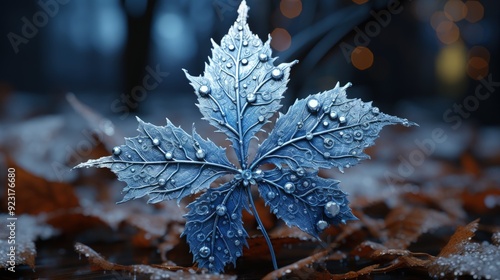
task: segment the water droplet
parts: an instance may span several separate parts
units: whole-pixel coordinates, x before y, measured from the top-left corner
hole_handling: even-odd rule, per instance
[[[163,179],[159,179],[158,181],[158,185],[163,186],[166,184],[166,180],[162,178]]]
[[[201,95],[199,96],[205,97],[209,95],[211,91],[210,87],[206,85],[203,85],[199,87],[198,92]]]
[[[281,80],[279,79],[283,78],[283,72],[282,70],[278,68],[274,68],[271,73],[272,78],[275,80]]]
[[[353,133],[353,136],[355,140],[362,140],[363,138],[363,131],[359,130],[355,130]]]
[[[231,218],[232,220],[236,220],[238,217],[239,216],[235,213],[233,213],[232,215],[231,213]]]
[[[235,50],[235,46],[232,44],[231,43],[228,47],[228,48],[230,51],[234,51]]]
[[[202,149],[198,149],[196,152],[196,157],[201,160],[204,159],[205,155],[205,153]]]
[[[155,138],[152,140],[153,145],[158,146],[160,143],[159,139]]]
[[[238,27],[239,32],[240,31],[244,30],[243,29],[243,28],[240,24]]]
[[[339,205],[335,202],[334,201],[330,201],[326,203],[324,207],[324,211],[326,215],[327,216],[331,218],[336,216],[339,213],[340,209]]]
[[[326,121],[324,121],[323,124],[324,127],[328,127],[329,123]]]
[[[246,98],[247,100],[247,102],[252,103],[256,101],[256,95],[253,93],[249,93],[251,94],[248,94]]]
[[[232,67],[232,63],[227,63],[226,66],[227,68],[231,68]]]
[[[113,154],[117,156],[121,154],[121,148],[119,147],[114,147],[112,151]]]
[[[329,115],[329,117],[333,120],[335,120],[338,116],[338,114],[336,112],[332,111],[331,111]]]
[[[222,216],[226,214],[227,210],[225,206],[223,205],[219,205],[216,207],[216,211],[217,215]]]
[[[272,213],[276,215],[278,213],[278,209],[276,208],[275,207],[272,211]]]
[[[266,62],[268,59],[268,55],[263,53],[259,54],[259,60],[262,62]]]
[[[297,128],[300,129],[303,127],[303,122],[299,121],[298,123],[297,121]]]
[[[125,156],[129,159],[131,159],[133,157],[129,154],[128,154]]]
[[[242,65],[247,65],[248,64],[248,60],[246,59],[242,59],[241,62]]]
[[[300,177],[304,176],[306,173],[304,168],[299,167],[299,168],[296,169],[296,174]]]
[[[238,237],[239,236],[243,236],[243,231],[241,230],[237,230]]]
[[[253,80],[257,80],[257,77],[255,76],[252,77]]]
[[[340,116],[339,119],[339,123],[341,124],[345,124],[346,122],[346,118],[344,116]]]
[[[215,260],[214,256],[210,256],[208,260],[210,261],[208,262],[214,262]]]
[[[287,182],[286,184],[285,182],[284,188],[285,192],[290,194],[294,192],[295,190],[295,185],[291,182]]]
[[[242,46],[246,46],[244,47],[248,46],[248,41],[246,40],[244,40],[242,44],[244,45]]]
[[[373,107],[372,110],[371,110],[374,115],[378,115],[380,112],[380,111],[378,107]]]
[[[267,198],[270,200],[274,199],[276,196],[276,194],[274,192],[270,191],[267,193]]]
[[[323,220],[319,220],[316,224],[317,227],[319,231],[321,231],[327,228],[328,227],[328,223],[327,222]]]
[[[316,113],[318,112],[320,108],[320,104],[318,100],[315,98],[310,98],[307,102],[307,109],[312,113]]]
[[[325,152],[323,155],[325,159],[329,159],[331,155],[329,152]]]
[[[167,152],[166,154],[165,152],[165,158],[168,160],[172,160],[173,158],[173,154],[171,152]]]
[[[246,89],[248,86],[245,82],[243,85],[243,89],[244,87]]]
[[[265,121],[265,117],[261,115],[261,116],[258,117],[258,121],[261,123]]]
[[[211,252],[210,248],[206,247],[208,246],[204,246],[199,249],[199,255],[203,258],[205,258],[209,256]]]
[[[312,140],[313,138],[313,134],[311,133],[307,133],[305,137],[307,140]]]
[[[133,173],[136,171],[135,168],[131,168],[130,171]]]
[[[232,230],[228,230],[226,234],[227,237],[230,238],[234,237],[235,235],[233,231]]]
[[[197,236],[197,240],[201,242],[205,240],[205,234],[202,233],[198,233]]]

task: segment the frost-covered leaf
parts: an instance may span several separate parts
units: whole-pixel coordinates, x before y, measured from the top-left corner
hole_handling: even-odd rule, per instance
[[[219,45],[213,41],[212,57],[209,58],[209,63],[205,65],[204,75],[196,77],[186,74],[198,97],[198,106],[205,119],[227,135],[232,143],[240,162],[245,163],[249,144],[251,139],[274,114],[281,107],[280,102],[288,80],[290,67],[297,62],[285,63],[274,66],[275,58],[271,57],[270,39],[264,43],[250,31],[247,22],[248,7],[243,0],[238,11],[239,15],[234,25],[229,29],[228,34],[223,37]]]
[[[24,214],[18,216],[16,220],[8,220],[13,217],[6,214],[0,214],[0,219],[6,223],[2,225],[2,230],[0,230],[0,269],[8,270],[12,272],[16,271],[16,266],[26,264],[35,269],[35,261],[37,253],[35,242],[39,239],[47,239],[59,234],[59,231],[46,222],[45,217],[28,215]]]
[[[239,161],[234,165],[227,160],[225,150],[194,133],[190,135],[168,122],[166,127],[159,127],[139,121],[139,136],[126,139],[126,144],[113,149],[113,155],[81,164],[77,167],[107,167],[117,174],[119,179],[126,182],[124,201],[148,195],[150,202],[181,198],[203,190],[207,191],[191,203],[184,232],[194,258],[199,267],[220,273],[227,264],[235,264],[237,258],[242,255],[247,235],[242,223],[242,212],[244,208],[252,212],[269,250],[274,269],[278,267],[271,240],[251,194],[251,188],[256,185],[265,202],[277,217],[315,237],[330,224],[337,224],[356,219],[349,208],[346,196],[338,187],[338,181],[318,177],[318,169],[336,167],[340,169],[350,166],[367,157],[362,151],[373,143],[383,126],[390,124],[414,125],[405,120],[381,113],[369,103],[347,99],[343,86],[296,101],[286,115],[281,115],[269,136],[259,147],[256,156],[249,165],[249,147],[256,135],[278,110],[288,81],[291,67],[296,61],[274,65],[276,59],[271,56],[270,41],[264,43],[250,31],[247,22],[248,7],[243,0],[238,10],[239,17],[218,45],[214,41],[212,52],[203,75],[196,77],[186,74],[198,97],[198,106],[204,118],[221,132],[227,135]],[[226,183],[210,187],[211,183],[228,174]],[[277,167],[273,171],[261,166],[269,162]]]
[[[231,181],[218,188],[214,188],[210,189],[195,201],[188,205],[190,209],[189,213],[185,216],[187,221],[183,235],[187,235],[187,240],[194,258],[200,267],[206,267],[213,271],[219,272],[223,271],[225,265],[229,263],[235,265],[236,259],[242,255],[243,249],[243,245],[247,245],[246,239],[248,235],[243,226],[242,219],[242,208],[248,209],[248,199],[246,189],[241,186],[238,181]]]
[[[273,130],[259,148],[255,161],[251,166],[264,162],[269,162],[279,166],[285,164],[293,168],[326,168],[337,167],[342,171],[343,169],[357,164],[361,160],[369,157],[362,151],[373,144],[383,126],[391,124],[415,125],[406,120],[379,112],[378,108],[371,106],[371,102],[365,103],[358,99],[347,99],[346,94],[346,88],[350,86],[350,83],[343,87],[337,85],[334,89],[313,95],[297,101],[291,106],[286,114],[279,117]]]
[[[330,179],[325,179],[317,176],[317,172],[306,172],[303,168],[295,171],[283,168],[264,172],[262,180],[258,182],[260,195],[270,207],[271,212],[284,221],[290,226],[296,226],[315,237],[330,224],[337,224],[356,219],[353,215],[348,205],[347,195],[338,188],[338,181]]]
[[[144,122],[138,118],[140,135],[133,138],[126,138],[126,144],[113,148],[113,155],[95,160],[90,160],[77,166],[77,168],[86,167],[106,167],[118,175],[118,179],[128,184],[124,189],[126,193],[122,202],[149,195],[148,203],[155,203],[165,200],[175,199],[179,201],[184,197],[209,187],[214,180],[226,174],[237,172],[232,164],[227,160],[224,149],[217,146],[211,141],[202,139],[195,131],[190,135],[180,128],[174,126],[168,119],[166,126],[160,127]]]
[[[480,225],[478,219],[463,227],[459,227],[451,237],[449,241],[439,254],[437,259],[428,266],[429,274],[433,277],[459,277],[468,275],[476,279],[498,279],[500,272],[500,246],[488,242],[476,243],[471,240]],[[493,242],[496,243],[495,240],[498,233],[493,235]]]

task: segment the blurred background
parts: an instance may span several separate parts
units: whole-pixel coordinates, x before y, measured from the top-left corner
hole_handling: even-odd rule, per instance
[[[97,1],[39,0],[1,2],[0,53],[0,115],[3,120],[21,120],[41,114],[54,113],[68,106],[64,97],[69,91],[102,114],[123,121],[131,116],[157,112],[162,118],[170,115],[164,106],[187,95],[189,105],[196,99],[181,69],[186,69],[193,75],[200,75],[211,49],[210,38],[218,42],[235,19],[239,0],[186,1],[136,0]],[[441,122],[444,114],[454,103],[462,104],[468,95],[473,96],[481,78],[491,75],[490,80],[500,81],[498,61],[500,42],[500,3],[496,1],[452,0],[376,0],[323,0],[311,1],[289,0],[248,0],[250,9],[249,21],[251,30],[265,40],[269,32],[273,38],[272,46],[280,61],[299,59],[300,63],[293,68],[286,101],[331,88],[339,81],[343,84],[350,81],[354,84],[350,96],[374,101],[382,109],[390,113],[404,111],[407,118],[413,117],[409,109],[421,110]],[[486,124],[498,123],[499,94],[497,90],[490,95],[487,102],[468,100],[474,111],[467,119]],[[143,84],[143,79],[152,69],[164,73],[153,88],[129,101],[135,87]],[[201,115],[186,114],[189,124]]]
[[[27,221],[19,235],[30,247],[31,257],[37,252],[36,269],[25,266],[21,272],[36,278],[53,274],[56,268],[70,267],[61,279],[81,275],[86,262],[72,249],[75,241],[91,244],[111,260],[124,264],[161,262],[154,242],[166,232],[167,225],[183,225],[182,210],[174,216],[176,205],[165,203],[148,207],[140,200],[117,206],[124,184],[106,170],[70,170],[76,165],[88,159],[108,155],[113,146],[123,144],[123,136],[136,136],[137,117],[156,125],[164,125],[166,117],[189,132],[194,122],[199,133],[221,145],[227,145],[224,135],[214,133],[195,105],[196,97],[182,70],[186,69],[192,75],[201,75],[211,53],[211,37],[218,43],[236,19],[240,0],[209,0],[197,1],[175,0],[32,0],[34,1],[0,1],[0,181],[5,182],[7,166],[17,171],[16,215],[27,215],[19,221]],[[385,129],[375,147],[367,151],[375,159],[342,173],[327,169],[323,175],[339,179],[359,209],[380,197],[384,201],[382,214],[396,205],[407,206],[420,199],[402,200],[394,204],[399,191],[414,193],[419,190],[429,196],[429,201],[454,206],[450,220],[469,221],[481,216],[481,223],[497,227],[500,207],[500,96],[500,2],[493,0],[248,0],[250,29],[264,41],[270,33],[274,56],[279,56],[278,62],[300,60],[293,68],[283,104],[285,108],[298,98],[353,82],[347,96],[373,102],[380,110],[419,123],[419,128],[404,129],[398,126]],[[191,256],[181,247],[179,255],[181,265],[191,265]],[[434,255],[446,237],[426,243]],[[157,227],[136,222],[157,219]],[[250,264],[244,273],[252,274],[258,265]],[[55,230],[43,232],[34,221]],[[7,204],[3,191],[0,195],[3,210]],[[174,226],[167,231],[179,238]],[[374,208],[368,205],[366,213],[373,213]]]

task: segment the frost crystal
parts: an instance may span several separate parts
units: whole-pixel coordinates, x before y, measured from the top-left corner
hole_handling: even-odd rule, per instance
[[[415,125],[406,120],[384,114],[368,103],[345,97],[349,84],[296,101],[285,114],[281,114],[267,139],[260,143],[255,157],[248,158],[249,146],[255,135],[281,107],[280,103],[288,81],[291,67],[296,61],[274,65],[276,58],[271,57],[270,40],[264,43],[250,31],[247,22],[248,5],[243,0],[238,11],[239,17],[219,44],[213,43],[212,54],[202,76],[192,76],[186,73],[198,98],[198,106],[205,120],[228,136],[239,160],[236,166],[228,160],[224,149],[210,141],[202,139],[195,131],[190,135],[167,120],[167,126],[161,127],[139,121],[139,136],[127,138],[124,145],[114,148],[110,156],[82,163],[76,167],[107,167],[118,175],[118,179],[127,183],[122,202],[149,195],[149,204],[172,199],[179,200],[188,195],[206,191],[190,205],[184,232],[194,257],[199,266],[220,273],[229,262],[235,265],[236,259],[241,256],[248,236],[242,224],[242,209],[253,213],[268,244],[275,269],[277,267],[272,245],[255,209],[251,188],[256,185],[261,196],[274,214],[288,225],[297,227],[315,237],[330,224],[337,224],[356,219],[349,208],[346,194],[341,191],[336,180],[322,178],[317,175],[319,168],[348,168],[369,157],[362,151],[373,144],[383,126],[391,124]],[[223,185],[210,188],[212,181],[229,174],[233,179]],[[264,164],[273,164],[275,169],[263,168]]]

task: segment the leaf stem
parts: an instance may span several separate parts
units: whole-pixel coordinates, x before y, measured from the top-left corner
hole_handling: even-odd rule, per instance
[[[251,209],[254,216],[262,233],[270,251],[270,253],[274,269],[274,270],[278,270],[278,267],[274,250],[271,241],[257,212],[253,199],[251,189],[250,187],[247,188],[249,200],[251,205]]]

